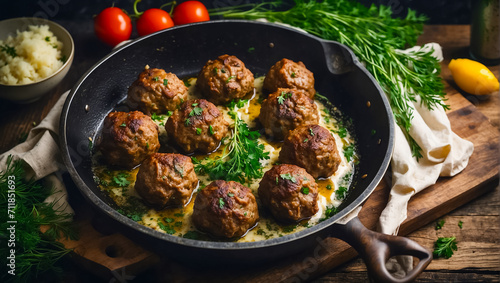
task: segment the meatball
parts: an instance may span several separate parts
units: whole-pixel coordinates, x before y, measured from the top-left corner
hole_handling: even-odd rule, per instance
[[[160,114],[175,110],[188,96],[188,89],[180,79],[174,73],[166,73],[163,69],[151,68],[147,68],[142,72],[140,73],[137,80],[132,83],[128,90],[127,104],[130,108],[139,110],[149,115],[153,113]]]
[[[165,127],[168,134],[187,154],[197,150],[203,153],[208,153],[214,151],[219,145],[221,140],[228,133],[228,124],[223,115],[215,105],[204,99],[198,99],[194,100],[188,100],[181,104],[180,109],[175,110],[172,116],[168,119]]]
[[[287,164],[293,164],[303,168],[315,178],[322,177],[328,177],[334,174],[340,164],[341,160],[336,144],[335,139],[327,129],[318,125],[303,125],[291,131],[285,139],[279,155],[279,162]]]
[[[159,208],[172,205],[175,206],[183,206],[189,203],[193,191],[198,183],[198,179],[194,171],[194,166],[189,157],[180,154],[168,153],[155,153],[145,160],[141,165],[136,179],[135,188],[139,195],[145,200],[152,205]]]
[[[103,128],[100,141],[98,146],[105,160],[108,164],[128,168],[132,168],[138,165],[150,155],[155,153],[159,150],[160,146],[158,138],[158,127],[150,117],[139,111],[134,111],[130,112],[112,112],[108,114],[103,123]]]
[[[280,88],[275,92],[269,95],[269,97],[262,102],[259,119],[265,130],[266,134],[273,137],[277,140],[281,140],[287,135],[289,131],[303,124],[317,124],[319,121],[319,116],[317,106],[312,99],[308,97],[305,91],[301,90]]]
[[[259,197],[263,205],[268,208],[276,219],[283,222],[297,222],[303,219],[309,218],[318,212],[318,187],[313,177],[302,168],[295,165],[284,164],[273,166],[270,170],[265,173],[259,185],[258,192]]]
[[[205,95],[208,100],[216,104],[224,104],[233,100],[244,97],[248,93],[252,91],[254,86],[254,76],[245,66],[245,65],[241,60],[234,56],[228,55],[220,55],[217,59],[208,61],[204,66],[198,76],[196,84],[197,88]]]
[[[307,69],[301,61],[297,62],[287,59],[282,59],[270,68],[264,80],[263,89],[269,92],[275,92],[279,88],[291,88],[304,90],[310,98],[313,98],[316,93],[314,88],[315,80],[312,72]]]
[[[236,182],[232,181],[227,182],[222,180],[218,180],[213,182],[200,191],[197,196],[194,203],[192,218],[194,224],[197,229],[207,232],[216,237],[232,238],[242,236],[258,222],[259,218],[258,209],[255,197],[252,193],[250,189]]]

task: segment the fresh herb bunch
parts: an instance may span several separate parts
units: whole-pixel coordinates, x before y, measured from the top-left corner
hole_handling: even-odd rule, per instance
[[[72,215],[61,211],[62,208],[56,205],[56,201],[49,203],[44,203],[45,198],[54,193],[53,189],[46,188],[40,182],[31,180],[25,181],[26,174],[21,160],[13,161],[12,156],[8,157],[6,170],[0,173],[0,207],[4,208],[0,216],[0,237],[2,241],[2,256],[0,263],[5,270],[10,261],[7,257],[11,249],[15,249],[15,277],[5,271],[1,274],[1,282],[31,282],[45,272],[60,272],[55,264],[59,259],[71,251],[55,240],[62,237],[76,239],[77,235],[72,222]],[[6,243],[10,236],[10,229],[12,224],[7,221],[15,221],[15,242]],[[48,229],[44,232],[41,231],[41,225]],[[15,207],[12,207],[13,201],[15,199]],[[9,208],[9,198],[11,206]]]
[[[457,249],[456,237],[439,237],[435,243],[434,245],[434,249],[433,254],[435,258],[443,257],[447,259],[450,258]]]
[[[224,145],[222,155],[214,158],[207,158],[200,160],[194,157],[192,159],[195,166],[196,173],[201,174],[208,174],[213,180],[222,179],[228,181],[236,181],[242,183],[249,182],[253,179],[262,177],[262,169],[261,160],[269,159],[269,153],[264,151],[264,145],[257,142],[260,135],[258,131],[251,131],[248,126],[238,115],[238,108],[243,107],[246,101],[241,99],[238,103],[232,102],[227,106],[230,109],[228,113],[234,121],[231,137],[227,141]]]
[[[281,11],[275,9],[280,7],[281,0],[257,4],[248,4],[239,6],[222,8],[210,12],[212,16],[222,16],[226,18],[258,19],[264,18],[271,22],[281,22],[300,28],[312,34],[328,40],[334,40],[349,46],[375,78],[389,97],[394,116],[398,125],[402,128],[411,147],[412,153],[417,159],[421,157],[421,148],[409,133],[413,116],[412,102],[417,101],[417,95],[421,98],[421,102],[431,110],[437,107],[450,108],[444,102],[444,86],[440,75],[440,65],[436,58],[432,56],[432,51],[421,50],[405,53],[399,50],[415,45],[417,38],[422,32],[423,24],[426,20],[425,16],[417,15],[415,11],[409,9],[405,19],[393,18],[391,8],[383,5],[366,7],[359,3],[348,0],[295,0],[295,5],[290,9]]]

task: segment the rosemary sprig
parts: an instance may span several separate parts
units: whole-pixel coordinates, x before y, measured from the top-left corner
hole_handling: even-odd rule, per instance
[[[420,50],[402,53],[399,49],[415,45],[417,38],[422,32],[423,24],[426,20],[425,16],[417,15],[415,11],[409,9],[405,19],[393,18],[391,8],[383,5],[366,7],[359,3],[348,0],[295,0],[295,6],[287,10],[273,10],[280,6],[281,1],[272,1],[253,5],[249,4],[233,7],[227,7],[211,11],[212,16],[220,15],[226,18],[258,19],[264,18],[271,22],[282,22],[302,29],[312,34],[328,40],[334,40],[349,46],[375,78],[389,97],[394,116],[398,125],[402,128],[411,147],[413,155],[417,160],[422,156],[420,147],[409,132],[413,116],[413,104],[420,96],[420,101],[430,110],[440,107],[450,109],[445,103],[444,87],[440,75],[440,65],[436,58],[432,56],[432,51]]]

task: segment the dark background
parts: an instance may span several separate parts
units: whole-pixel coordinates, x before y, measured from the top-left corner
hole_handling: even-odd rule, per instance
[[[0,20],[16,17],[25,16],[32,16],[47,17],[51,20],[67,20],[71,19],[76,20],[83,20],[114,4],[116,6],[131,12],[134,0],[109,0],[105,1],[93,0],[88,1],[78,0],[11,0],[7,1],[3,1],[0,10]],[[366,5],[373,3],[391,6],[396,16],[404,16],[408,8],[414,9],[423,14],[429,17],[429,24],[468,24],[470,20],[470,12],[471,0],[426,0],[422,1],[414,0],[357,0]],[[263,1],[241,0],[201,0],[209,8],[232,5],[235,5],[252,2],[256,3]],[[170,0],[144,0],[138,5],[144,10],[147,8],[158,7],[165,3],[170,2]],[[294,2],[290,0],[285,0],[285,2]],[[176,2],[184,2],[182,0]]]

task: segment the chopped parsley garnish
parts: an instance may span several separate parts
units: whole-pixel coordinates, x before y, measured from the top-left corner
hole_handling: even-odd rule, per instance
[[[168,79],[163,79],[163,85],[166,86],[168,85]]]
[[[219,208],[223,209],[222,208],[224,207],[225,203],[223,199],[224,198],[219,198],[218,204],[219,202]]]
[[[335,191],[336,199],[339,200],[343,200],[345,197],[347,191],[347,187],[338,186],[340,187]]]
[[[376,130],[374,129],[371,130],[371,135],[375,135],[376,134]]]
[[[310,135],[313,136],[315,135],[312,128],[309,128]]]
[[[174,166],[174,170],[183,178],[184,177],[183,173],[184,175],[184,167],[180,166],[179,164],[175,164]]]
[[[188,118],[186,119],[184,124],[186,125],[184,126],[189,126],[191,123],[190,119]]]
[[[201,135],[202,131],[202,129],[200,128],[196,128],[196,133],[197,135]]]
[[[343,127],[340,128],[336,131],[334,132],[338,134],[340,138],[345,138],[347,135],[347,129]]]
[[[127,173],[121,172],[119,173],[113,177],[113,181],[117,186],[124,187],[128,186],[130,183],[131,182],[126,179],[131,176]]]
[[[166,223],[170,223],[174,222],[174,219],[173,218],[165,218],[163,219]]]
[[[278,103],[279,104],[283,104],[285,100],[292,97],[292,93],[290,92],[288,92],[282,91],[280,95],[280,96],[277,97]]]
[[[279,177],[276,177],[276,185],[280,184],[279,183]]]
[[[439,237],[435,243],[434,246],[434,250],[433,252],[434,258],[438,258],[442,257],[447,259],[450,258],[457,249],[456,237]]]
[[[62,56],[59,60],[64,63],[66,63],[67,59],[67,56],[66,55],[62,55]]]
[[[192,106],[194,107],[189,114],[189,117],[196,116],[194,115],[198,116],[202,114],[203,110],[202,108],[197,106],[199,104],[195,103]]]
[[[253,53],[255,51],[255,47],[249,47],[247,51],[250,53]]]
[[[296,77],[296,73],[294,72],[291,73],[291,78],[295,78]]]
[[[209,133],[210,135],[214,135],[214,131],[212,125],[209,125]]]
[[[310,140],[306,138],[306,139],[303,140],[304,143],[308,142]]]
[[[149,143],[147,142],[145,148],[146,146],[147,151],[149,148]]]
[[[280,174],[280,177],[285,180],[289,180],[294,183],[298,183],[297,182],[296,178],[289,173],[285,173],[287,174]]]
[[[332,188],[332,186],[330,184],[326,186],[327,191],[328,190],[331,190]]]
[[[289,233],[294,231],[297,227],[297,225],[287,225],[289,226],[282,227],[282,231],[285,233]]]
[[[49,42],[50,41],[50,37],[48,36],[46,36],[45,39],[45,41]]]
[[[463,226],[463,222],[461,221],[458,222],[458,226],[461,230]]]
[[[225,69],[221,69],[222,74],[223,73],[226,73],[226,70]]]
[[[123,123],[119,126],[122,127],[126,127],[126,123]]]
[[[161,229],[166,232],[166,233],[171,235],[175,233],[177,231],[174,229],[169,225],[165,225],[161,222],[160,221],[158,222],[157,223],[160,228]]]
[[[173,111],[167,111],[167,116],[171,116],[173,113]]]
[[[218,68],[214,67],[213,70],[214,75],[217,75],[218,73]]]
[[[329,218],[335,215],[338,211],[336,207],[332,206],[327,207],[325,210],[325,217],[320,219],[319,222],[321,222],[328,219]]]
[[[182,213],[175,213],[174,216],[177,217],[183,217],[185,214],[181,212]]]
[[[344,146],[343,151],[344,149],[344,155],[348,162],[349,162],[353,159],[354,153],[354,146],[352,145],[346,145],[348,146]]]
[[[226,81],[226,83],[228,83],[233,79],[236,77],[234,76],[230,76]]]
[[[436,222],[435,230],[439,230],[442,229],[443,225],[444,227],[445,221],[444,219],[439,220],[441,221]]]
[[[308,195],[309,193],[309,188],[307,187],[302,187],[301,191],[304,195]]]
[[[183,238],[192,239],[196,240],[200,238],[200,234],[196,231],[190,231],[186,232],[183,236]]]
[[[190,87],[191,85],[189,81],[189,79],[185,79],[184,81],[183,79],[183,82],[186,87]]]
[[[228,193],[227,195],[230,197],[234,197],[234,193]]]
[[[153,79],[156,83],[159,79],[159,77],[153,77]]]
[[[159,115],[157,115],[154,111],[151,116],[151,119],[154,121],[161,121],[162,119],[163,118]]]

